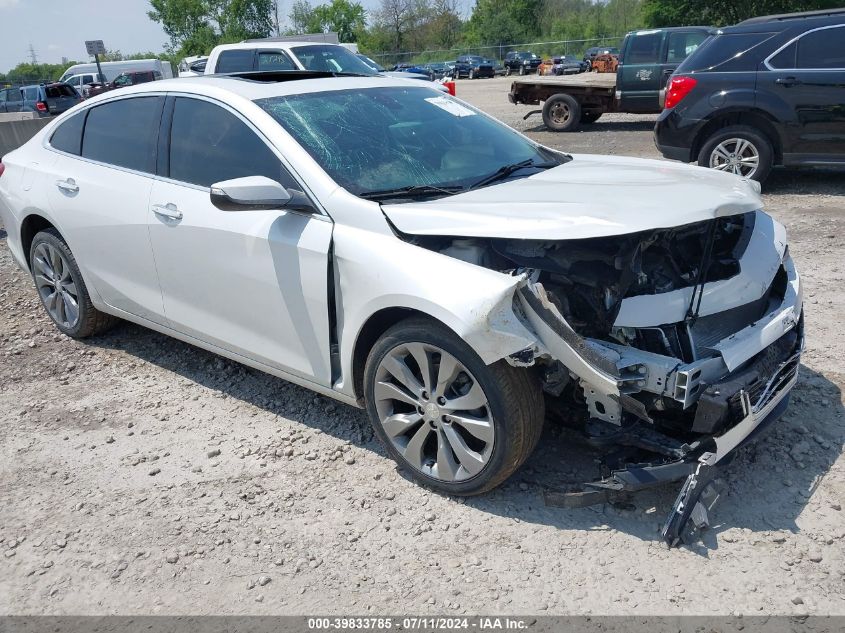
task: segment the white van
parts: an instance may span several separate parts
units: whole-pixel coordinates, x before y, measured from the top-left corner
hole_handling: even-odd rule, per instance
[[[104,62],[100,64],[105,81],[113,81],[120,73],[135,71],[158,71],[164,79],[173,78],[173,70],[169,61],[154,59],[144,59],[142,60],[135,60],[108,62]],[[81,85],[92,82],[84,81],[85,75],[93,75],[94,81],[97,81],[97,63],[87,63],[75,64],[66,69],[59,81],[65,81],[78,75],[82,75]],[[81,93],[81,89],[74,85]]]

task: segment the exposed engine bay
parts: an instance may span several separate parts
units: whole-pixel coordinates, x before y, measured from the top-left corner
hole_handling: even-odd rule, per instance
[[[696,506],[694,526],[706,526],[706,498],[714,502],[713,471],[731,451],[778,416],[796,376],[803,343],[800,284],[777,224],[763,212],[751,212],[671,227],[613,236],[560,241],[404,236],[420,246],[474,264],[524,278],[515,295],[515,311],[543,344],[510,357],[508,363],[538,370],[547,398],[547,413],[581,433],[591,445],[605,449],[600,478],[566,501],[577,506],[606,500],[608,494],[636,490],[657,483],[688,478],[663,534],[670,545],[682,541]]]

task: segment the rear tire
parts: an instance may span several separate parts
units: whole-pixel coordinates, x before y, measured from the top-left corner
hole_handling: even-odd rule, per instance
[[[547,128],[553,131],[564,132],[570,132],[576,130],[581,121],[581,105],[576,99],[567,94],[557,94],[546,100],[542,112],[543,121]]]
[[[31,245],[29,257],[32,275],[43,306],[53,322],[60,331],[73,338],[84,338],[104,332],[118,322],[117,318],[98,311],[93,305],[73,253],[56,229],[47,229],[36,234]]]
[[[512,367],[502,360],[489,366],[456,334],[441,324],[426,318],[412,317],[393,326],[376,342],[367,359],[364,379],[366,407],[375,432],[392,458],[409,472],[417,483],[444,494],[465,496],[487,492],[502,483],[521,466],[533,451],[540,437],[544,419],[544,401],[539,382],[529,369]]]
[[[698,161],[699,166],[716,169],[755,180],[762,183],[766,180],[773,166],[774,160],[774,151],[771,143],[765,135],[755,128],[744,125],[735,125],[720,129],[708,138],[699,152]]]

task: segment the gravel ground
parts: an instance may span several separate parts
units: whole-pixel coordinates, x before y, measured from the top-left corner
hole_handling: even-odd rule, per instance
[[[15,267],[4,245],[0,244],[0,546],[0,614],[464,613],[579,614],[845,614],[845,478],[843,401],[845,338],[842,334],[845,188],[842,172],[775,173],[765,195],[767,209],[790,229],[791,248],[805,279],[807,346],[800,380],[788,413],[770,437],[743,452],[727,473],[727,493],[701,546],[667,551],[657,534],[677,487],[637,495],[628,503],[572,510],[544,506],[543,491],[595,476],[594,463],[556,427],[548,424],[541,447],[522,470],[493,494],[467,500],[440,497],[415,486],[386,458],[360,411],[133,325],[123,324],[106,336],[78,343],[56,333],[42,311],[28,276]],[[459,81],[458,94],[546,144],[571,151],[657,157],[651,138],[652,116],[609,115],[577,134],[545,133],[540,118],[521,119],[530,108],[511,106],[506,100],[509,79]]]

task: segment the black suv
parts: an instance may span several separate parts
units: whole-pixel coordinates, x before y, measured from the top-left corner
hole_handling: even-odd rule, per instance
[[[493,63],[479,56],[471,55],[463,55],[458,57],[452,70],[452,76],[456,79],[463,77],[473,79],[483,77],[490,78],[494,77],[494,67]]]
[[[510,76],[514,71],[521,75],[535,73],[542,61],[540,57],[533,53],[526,51],[515,51],[507,53],[504,60],[505,74]]]
[[[845,9],[829,10],[755,18],[715,32],[677,68],[666,89],[665,109],[659,117],[654,131],[656,146],[665,157],[730,172],[762,182],[766,179],[773,165],[791,166],[845,164]]]

